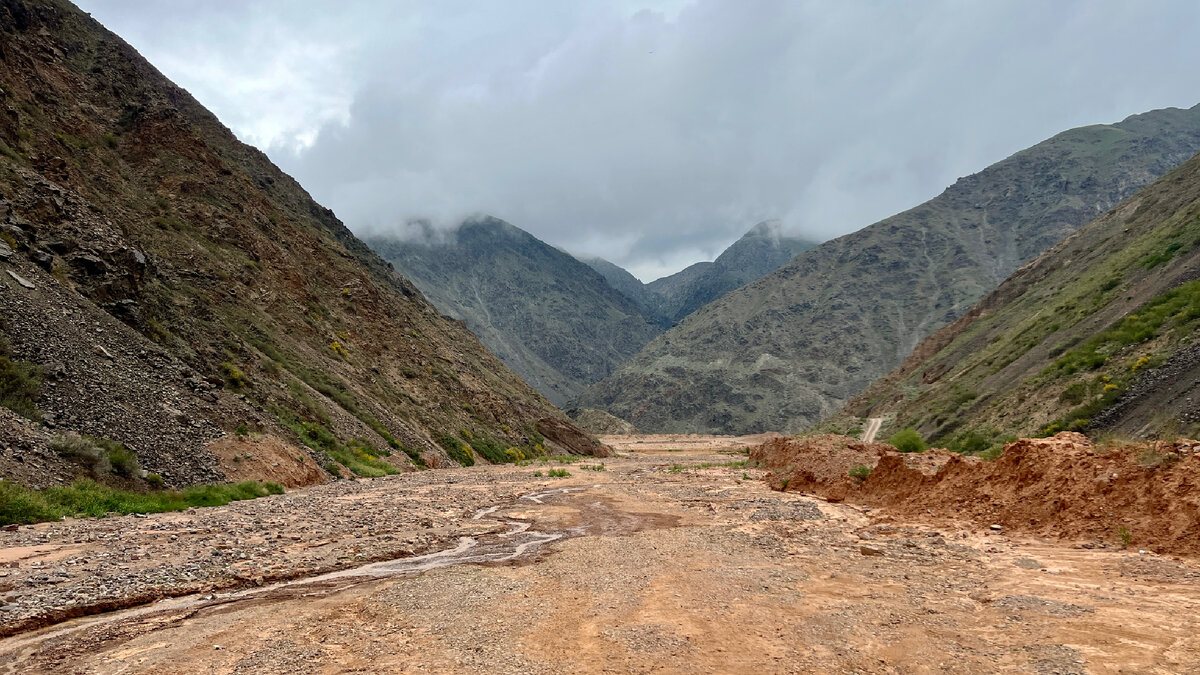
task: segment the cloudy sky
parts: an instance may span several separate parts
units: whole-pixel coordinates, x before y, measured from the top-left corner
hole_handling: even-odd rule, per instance
[[[1200,103],[1200,6],[1193,0],[931,0],[901,3],[882,0],[433,0],[410,2],[275,0],[83,0],[80,4],[216,113],[240,138],[261,148],[360,234],[380,233],[416,217],[448,224],[476,211],[496,215],[568,251],[607,257],[647,281],[715,255],[758,221],[777,217],[794,231],[825,239],[854,230],[933,197],[955,180],[1071,126],[1111,122],[1148,109]]]

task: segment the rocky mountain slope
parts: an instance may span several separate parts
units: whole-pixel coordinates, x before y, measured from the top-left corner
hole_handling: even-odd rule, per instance
[[[625,269],[605,259],[596,257],[581,257],[577,256],[579,260],[601,275],[613,288],[633,302],[647,319],[664,330],[672,325],[673,321],[661,309],[662,299],[640,280]]]
[[[681,431],[744,433],[766,430],[797,431],[834,412],[854,394],[901,363],[920,340],[959,315],[1013,272],[1066,236],[1200,150],[1200,108],[1165,109],[1131,117],[1117,124],[1089,126],[1067,131],[956,182],[941,195],[910,210],[800,254],[779,270],[707,305],[653,341],[618,372],[583,392],[579,406],[604,409],[648,432]]]
[[[1049,434],[1058,431],[1114,431],[1126,436],[1194,435],[1200,432],[1200,344],[1195,340],[1200,324],[1200,159],[1199,155],[1083,228],[1009,278],[961,318],[924,340],[902,366],[849,401],[841,415],[888,416],[893,427],[914,427],[939,444],[967,451],[993,447],[1009,435]]]
[[[647,288],[661,299],[658,310],[675,323],[707,304],[731,291],[746,285],[778,269],[798,254],[816,246],[819,242],[804,238],[785,235],[778,221],[765,221],[758,224],[735,242],[711,263],[697,263],[678,273],[647,284]]]
[[[295,462],[315,462],[332,473],[374,475],[417,465],[450,465],[446,445],[458,460],[473,461],[472,453],[450,434],[474,436],[476,453],[501,460],[505,447],[592,446],[563,415],[498,361],[464,326],[443,318],[432,305],[260,152],[239,142],[215,117],[141,58],[132,48],[69,3],[56,0],[4,0],[0,5],[0,338],[0,426],[0,474],[40,486],[94,470],[55,446],[55,436],[67,430],[90,435],[79,454],[135,451],[142,471],[157,474],[168,485],[225,479],[212,444],[268,434],[285,440]],[[231,459],[257,466],[249,450]],[[263,463],[261,478],[271,478],[273,465]]]
[[[585,259],[586,263],[606,278],[612,286],[635,302],[647,317],[667,329],[704,305],[777,269],[799,253],[814,247],[818,242],[785,234],[779,221],[765,221],[753,227],[713,261],[698,262],[672,275],[644,284],[615,264],[599,258]]]
[[[565,404],[586,386],[607,376],[662,330],[644,318],[639,308],[587,265],[510,224],[489,216],[468,220],[452,231],[407,239],[375,237],[367,242],[424,292],[442,312],[463,321],[499,358],[557,405]]]

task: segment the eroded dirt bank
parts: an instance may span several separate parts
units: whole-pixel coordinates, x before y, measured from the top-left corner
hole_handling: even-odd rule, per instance
[[[775,439],[751,450],[751,462],[770,470],[767,481],[775,488],[814,493],[829,499],[885,508],[891,517],[930,520],[934,518],[970,518],[979,526],[999,525],[1007,530],[1080,542],[1093,547],[1117,546],[1196,556],[1200,550],[1200,441],[1094,444],[1082,434],[1064,432],[1046,439],[1024,439],[1008,444],[1001,458],[989,463],[942,450],[906,455],[883,443],[864,444],[845,437],[828,435],[794,439]]]
[[[605,472],[569,465],[570,478],[550,480],[532,475],[545,467],[487,467],[316,486],[269,499],[182,514],[49,524],[0,534],[7,561],[5,607],[64,606],[98,588],[118,589],[132,578],[163,587],[165,570],[198,564],[206,583],[219,587],[225,578],[200,560],[222,558],[229,575],[255,570],[351,568],[377,556],[413,557],[457,550],[470,538],[484,551],[514,550],[506,541],[559,535],[511,560],[434,567],[418,574],[387,575],[377,567],[282,585],[203,593],[134,609],[77,619],[0,640],[0,667],[8,672],[125,673],[461,672],[472,673],[651,672],[770,673],[805,672],[1190,672],[1200,668],[1200,566],[1192,560],[1024,538],[941,519],[939,528],[899,521],[882,511],[769,489],[758,470],[722,465],[737,456],[673,453],[605,460]]]

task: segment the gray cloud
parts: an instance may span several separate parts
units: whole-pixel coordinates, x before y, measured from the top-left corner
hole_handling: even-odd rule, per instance
[[[648,280],[717,253],[760,219],[781,218],[790,230],[826,238],[846,233],[930,198],[955,180],[1068,127],[1114,121],[1155,107],[1194,105],[1200,97],[1193,70],[1200,57],[1200,10],[1192,0],[1132,2],[1018,0],[969,2],[946,0],[912,3],[779,0],[436,2],[369,3],[89,0],[82,5],[200,99],[247,141],[260,146],[359,233],[377,232],[418,217],[446,224],[474,211],[497,215],[564,249],[607,257]]]

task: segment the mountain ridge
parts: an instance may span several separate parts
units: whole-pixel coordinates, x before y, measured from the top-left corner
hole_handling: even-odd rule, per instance
[[[511,224],[487,215],[470,218],[455,228],[419,240],[377,236],[367,242],[400,271],[415,282],[443,313],[462,320],[503,361],[552,401],[563,405],[585,386],[604,377],[661,330],[644,317],[635,302],[610,286],[603,276],[584,263]]]
[[[1051,434],[1061,430],[1117,433],[1122,436],[1152,437],[1200,432],[1200,350],[1193,338],[1200,323],[1200,158],[1199,154],[1018,270],[959,319],[925,339],[902,365],[852,398],[831,422],[836,425],[854,414],[890,418],[893,428],[913,427],[936,443],[964,451],[995,448],[1010,436]]]
[[[1017,268],[1096,216],[1200,150],[1200,105],[1187,110],[1167,109],[1127,117],[1123,122],[1068,130],[960,180],[936,197],[909,210],[801,253],[780,269],[701,308],[649,344],[618,372],[584,392],[575,405],[605,410],[649,432],[753,433],[767,430],[798,431],[836,411],[851,396],[900,363],[923,337],[955,318]]]

